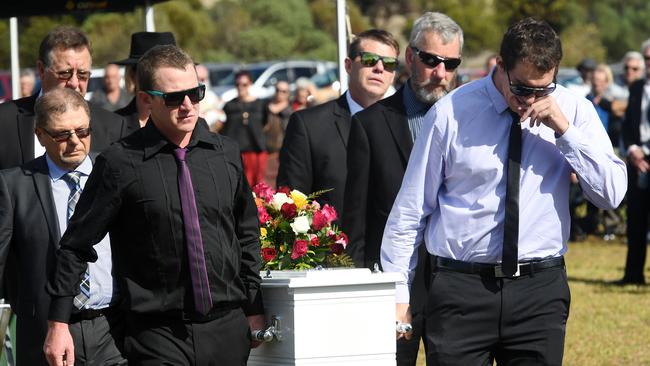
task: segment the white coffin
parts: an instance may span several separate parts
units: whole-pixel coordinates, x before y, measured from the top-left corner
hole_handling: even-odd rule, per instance
[[[304,271],[272,271],[269,278],[264,272],[262,287],[267,321],[270,325],[275,317],[278,321],[280,338],[252,350],[248,362],[248,366],[315,365],[394,366],[396,346],[395,335],[395,283],[400,277],[394,273],[373,273],[367,269],[327,269]]]

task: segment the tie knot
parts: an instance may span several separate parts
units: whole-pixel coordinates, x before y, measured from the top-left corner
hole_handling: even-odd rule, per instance
[[[63,176],[63,178],[66,182],[70,183],[75,186],[79,186],[81,173],[76,171],[70,171]]]
[[[187,149],[185,148],[177,148],[174,150],[174,154],[177,160],[180,161],[185,161],[185,157],[187,152]]]

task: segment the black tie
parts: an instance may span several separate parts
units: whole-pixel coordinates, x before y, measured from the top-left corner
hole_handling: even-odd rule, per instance
[[[520,121],[520,115],[508,109],[512,117],[512,121],[509,138],[507,174],[507,185],[505,206],[504,237],[502,257],[502,272],[507,276],[512,276],[517,272],[518,254],[519,204],[518,206],[519,192],[522,136]]]

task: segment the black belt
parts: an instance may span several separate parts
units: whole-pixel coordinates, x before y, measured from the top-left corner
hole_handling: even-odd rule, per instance
[[[478,274],[497,278],[514,277],[529,275],[548,269],[565,266],[565,262],[563,257],[556,257],[548,259],[518,262],[518,271],[512,276],[508,276],[504,275],[501,269],[501,264],[492,264],[473,262],[467,262],[441,257],[435,257],[435,263],[437,268],[458,272],[470,274]]]
[[[77,312],[73,312],[70,316],[69,323],[75,323],[79,322],[83,320],[90,320],[95,319],[99,317],[104,316],[110,312],[112,308],[108,307],[107,308],[97,309],[84,309]]]

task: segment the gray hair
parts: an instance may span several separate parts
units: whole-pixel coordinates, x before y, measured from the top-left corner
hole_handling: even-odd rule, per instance
[[[646,39],[641,45],[641,52],[645,52],[649,47],[650,49],[650,39]]]
[[[427,32],[432,32],[440,36],[444,45],[454,41],[458,37],[460,44],[461,54],[464,42],[464,37],[462,29],[455,21],[445,14],[437,12],[426,12],[414,22],[409,41],[409,45],[412,46],[417,47]]]
[[[645,65],[643,56],[640,52],[634,51],[628,51],[624,56],[622,60],[623,65],[624,64],[628,61],[631,60],[635,60],[639,61],[642,69]]]
[[[90,119],[90,115],[89,106],[83,97],[77,91],[67,88],[56,88],[37,99],[34,109],[35,113],[35,126],[41,128],[45,128],[54,116],[58,116],[68,111],[82,109]]]

